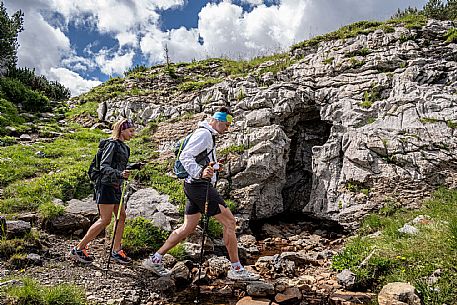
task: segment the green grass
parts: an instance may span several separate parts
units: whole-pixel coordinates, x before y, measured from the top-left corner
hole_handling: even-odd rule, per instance
[[[125,95],[126,89],[124,85],[124,79],[119,77],[115,77],[98,86],[93,88],[88,92],[81,95],[73,99],[79,100],[80,104],[88,103],[95,103],[93,102],[99,103],[106,100],[116,97]]]
[[[33,251],[38,251],[41,249],[41,245],[39,241],[39,235],[37,231],[32,231],[27,234],[22,238],[16,238],[12,239],[0,238],[0,257],[6,261],[12,256],[16,254],[25,253],[29,253]]]
[[[183,244],[181,243],[180,243],[168,251],[170,252],[167,253],[171,255],[174,257],[179,261],[181,261],[185,259],[186,255],[185,249]]]
[[[394,209],[387,204],[387,210],[367,217],[362,224],[359,235],[348,241],[343,251],[333,258],[332,267],[338,271],[348,268],[356,273],[359,286],[377,291],[386,283],[396,281],[410,282],[422,293],[424,305],[452,304],[457,298],[457,271],[454,267],[457,263],[455,252],[457,248],[457,217],[455,213],[457,206],[457,191],[442,188],[435,192],[432,199],[426,201],[419,210],[407,211],[400,209]],[[414,225],[421,231],[418,235],[410,236],[398,233],[398,229],[419,215],[427,215],[432,218],[430,223]],[[431,286],[426,284],[424,280],[439,268],[443,273],[437,283]],[[366,265],[361,268],[356,267],[374,250],[373,254]],[[380,236],[374,238],[366,234],[380,230]]]
[[[65,200],[69,200],[73,198],[83,198],[92,192],[87,174],[88,167],[97,148],[99,140],[104,136],[100,131],[79,128],[75,127],[77,132],[65,134],[51,143],[42,144],[36,143],[29,146],[15,145],[0,148],[0,186],[4,187],[3,197],[0,201],[0,211],[6,213],[13,213],[23,211],[34,211],[42,204],[49,204],[53,198],[59,198]],[[44,158],[37,155],[38,151],[44,153]]]
[[[51,202],[47,202],[39,206],[38,209],[40,215],[42,219],[47,220],[51,220],[59,216],[63,215],[65,211],[65,207],[62,205],[58,205]]]
[[[439,120],[435,118],[425,117],[421,118],[420,117],[419,121],[424,124],[436,123],[440,121]]]
[[[88,101],[83,104],[79,105],[79,106],[72,109],[67,113],[67,117],[72,118],[78,117],[81,116],[90,116],[96,118],[98,117],[97,110],[99,103],[100,102],[94,101]]]
[[[246,149],[245,145],[241,144],[242,145],[231,145],[222,149],[218,152],[219,154],[220,155],[225,157],[230,154],[242,154]]]
[[[0,135],[4,135],[8,134],[8,131],[4,128],[8,126],[9,126],[13,127],[21,124],[25,122],[24,118],[20,117],[17,110],[16,106],[12,103],[0,97]]]
[[[61,284],[50,287],[41,285],[35,280],[28,278],[22,278],[21,280],[24,285],[14,285],[2,290],[1,293],[9,305],[84,305],[87,303],[84,290],[76,285],[66,284]]]
[[[447,123],[448,128],[455,129],[457,128],[457,121],[448,120],[447,122],[446,120],[446,125]]]
[[[451,28],[453,29],[449,29],[445,36],[446,40],[446,42],[450,43],[457,42],[457,28]]]
[[[184,92],[195,91],[208,87],[221,82],[222,80],[223,79],[215,78],[209,78],[204,80],[198,81],[187,81],[182,83],[177,86],[177,89]]]
[[[169,233],[155,226],[153,222],[142,217],[138,217],[131,219],[127,219],[123,237],[123,247],[130,256],[135,257],[139,257],[148,253],[158,250],[160,246],[164,243],[169,234]]]

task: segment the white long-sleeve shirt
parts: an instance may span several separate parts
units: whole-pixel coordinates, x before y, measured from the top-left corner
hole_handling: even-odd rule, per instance
[[[210,162],[216,162],[217,158],[216,157],[215,145],[213,150],[213,139],[212,135],[216,135],[219,133],[211,127],[207,121],[202,121],[198,123],[198,127],[204,127],[202,128],[197,128],[193,133],[186,145],[183,149],[180,155],[179,159],[185,169],[189,175],[185,180],[187,183],[191,183],[194,179],[201,179],[201,173],[204,167],[196,162],[196,156],[200,154],[201,152],[206,151],[206,153],[212,151],[208,156]],[[214,185],[216,181],[216,175],[213,175],[211,181]]]

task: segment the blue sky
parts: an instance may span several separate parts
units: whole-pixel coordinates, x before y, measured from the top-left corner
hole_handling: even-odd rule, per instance
[[[409,6],[422,8],[427,1],[423,0],[233,0],[82,0],[75,1],[60,0],[3,0],[10,15],[19,9],[24,12],[24,31],[19,34],[18,66],[34,68],[49,79],[58,81],[70,88],[73,96],[78,95],[114,76],[122,76],[125,71],[136,65],[154,65],[164,62],[164,45],[168,46],[170,58],[174,62],[197,60],[211,57],[248,58],[286,50],[295,43],[337,29],[342,26],[360,20],[385,20],[394,14],[398,8],[403,9]]]

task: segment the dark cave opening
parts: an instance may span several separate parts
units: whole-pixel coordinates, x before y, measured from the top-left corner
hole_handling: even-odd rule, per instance
[[[286,168],[286,182],[283,188],[282,193],[284,210],[282,213],[267,219],[250,220],[250,227],[254,235],[258,237],[262,237],[262,226],[267,223],[272,224],[297,223],[312,223],[312,226],[303,230],[314,231],[318,229],[323,229],[334,234],[340,234],[344,233],[343,227],[336,222],[330,220],[318,219],[308,214],[303,212],[303,208],[309,203],[313,182],[312,159],[313,155],[312,148],[316,146],[322,146],[328,141],[332,124],[321,120],[317,111],[313,111],[312,114],[308,112],[307,119],[293,120],[286,122],[285,127],[287,135],[291,140],[289,150],[289,158]]]
[[[330,134],[331,124],[325,122],[319,119],[301,120],[294,126],[294,132],[288,135],[291,139],[288,162],[286,166],[286,182],[283,188],[282,192],[284,209],[285,213],[296,214],[301,214],[304,207],[309,201],[311,192],[313,175],[312,168],[312,148],[315,146],[321,146],[327,142]]]

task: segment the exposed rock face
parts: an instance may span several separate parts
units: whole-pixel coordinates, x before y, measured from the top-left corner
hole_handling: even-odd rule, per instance
[[[351,229],[366,213],[378,209],[388,202],[399,201],[406,206],[414,207],[438,185],[456,185],[457,160],[454,156],[457,143],[454,136],[457,119],[457,44],[445,42],[443,36],[454,24],[431,20],[421,29],[396,28],[394,32],[387,33],[380,30],[353,38],[323,43],[314,48],[298,49],[292,54],[296,61],[292,66],[276,74],[269,73],[241,78],[229,78],[220,83],[197,92],[165,94],[109,100],[100,107],[100,117],[111,122],[120,115],[129,115],[142,124],[161,115],[167,118],[176,118],[186,113],[211,113],[221,105],[230,105],[237,121],[230,133],[221,137],[220,148],[243,144],[246,150],[227,164],[231,195],[238,201],[241,219],[263,219],[286,212],[305,212],[321,218],[334,220]],[[172,80],[161,75],[154,82],[140,83],[129,79],[127,85],[156,90],[174,85]]]

